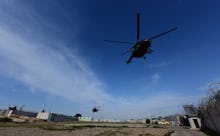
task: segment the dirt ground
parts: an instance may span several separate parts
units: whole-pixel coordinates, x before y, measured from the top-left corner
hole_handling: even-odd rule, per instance
[[[20,124],[6,123],[4,124],[0,124],[0,136],[164,136],[164,135],[169,133],[169,132],[173,131],[173,129],[161,126],[148,126],[145,124],[135,124],[125,123],[121,124],[115,123],[61,123],[63,124],[58,123],[58,124],[54,123],[50,124],[46,123],[40,124]]]

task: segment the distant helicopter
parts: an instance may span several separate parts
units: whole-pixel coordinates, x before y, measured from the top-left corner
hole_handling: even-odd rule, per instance
[[[17,106],[13,106],[15,107],[8,107],[9,110],[12,110],[17,111]]]
[[[169,30],[159,34],[147,39],[139,40],[140,28],[140,13],[137,13],[137,36],[136,43],[124,41],[119,41],[107,40],[103,40],[107,42],[108,42],[124,44],[134,44],[134,46],[130,48],[130,49],[123,53],[124,54],[129,53],[127,52],[131,52],[131,56],[130,57],[126,62],[128,65],[134,57],[141,58],[139,57],[144,57],[144,59],[146,59],[145,54],[149,54],[153,52],[154,51],[150,49],[151,45],[151,40],[155,39],[170,32],[174,31],[178,28],[176,27]]]
[[[100,109],[100,107],[94,107],[92,110],[93,113],[98,112]]]

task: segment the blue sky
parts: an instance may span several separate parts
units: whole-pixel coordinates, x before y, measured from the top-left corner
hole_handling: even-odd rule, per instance
[[[79,113],[85,116],[92,116],[98,118],[137,118],[148,117],[152,115],[160,116],[175,113],[182,113],[182,104],[197,104],[202,97],[206,96],[209,83],[220,80],[219,45],[220,25],[220,2],[217,0],[207,1],[193,0],[195,1],[185,0],[135,0],[120,1],[116,0],[95,0],[91,1],[87,0],[80,1],[74,0],[41,0],[37,1],[31,0],[1,0],[0,5],[0,88],[1,93],[0,98],[0,108],[5,108],[16,105],[20,106],[24,104],[26,110],[38,111],[43,109],[63,114],[72,115]],[[139,59],[134,59],[132,63],[128,65],[123,62],[129,58],[129,54],[122,56],[120,55],[131,46],[108,43],[104,42],[105,39],[128,41],[135,41],[136,37],[136,13],[141,12],[141,23],[140,38],[143,39],[149,37],[177,26],[178,30],[152,41],[152,48],[155,52],[146,56],[147,60]],[[101,111],[95,114],[90,111],[95,106],[101,106]]]

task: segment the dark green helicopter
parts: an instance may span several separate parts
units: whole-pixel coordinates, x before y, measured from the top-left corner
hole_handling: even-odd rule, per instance
[[[136,43],[124,41],[117,41],[109,40],[105,40],[103,41],[110,42],[124,44],[133,44],[134,46],[130,48],[130,49],[123,53],[124,54],[129,53],[127,52],[131,52],[131,56],[130,57],[126,62],[128,64],[130,63],[132,59],[136,57],[137,58],[144,57],[144,59],[146,59],[145,54],[149,54],[153,52],[153,51],[154,50],[150,49],[151,45],[151,40],[155,39],[170,32],[174,31],[178,28],[176,27],[162,33],[156,35],[152,37],[147,39],[139,40],[140,30],[140,15],[141,14],[137,13],[137,36]]]

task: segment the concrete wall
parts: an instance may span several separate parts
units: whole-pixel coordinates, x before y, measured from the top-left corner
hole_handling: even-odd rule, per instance
[[[51,114],[50,121],[53,122],[60,122],[73,121],[78,121],[78,118],[70,116],[60,114],[52,113]]]
[[[51,115],[50,113],[46,112],[40,112],[38,113],[36,118],[47,121],[50,121]]]

